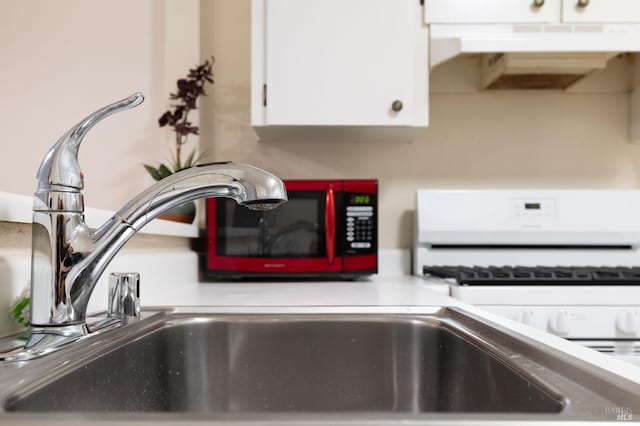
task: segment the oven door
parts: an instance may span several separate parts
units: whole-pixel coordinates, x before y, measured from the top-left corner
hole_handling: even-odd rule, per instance
[[[342,237],[342,215],[337,213],[343,209],[341,195],[342,181],[285,181],[289,198],[288,202],[273,210],[265,211],[253,211],[241,206],[229,199],[219,198],[207,200],[207,230],[208,236],[207,271],[214,275],[253,276],[260,275],[318,275],[342,272],[342,245],[335,242]]]
[[[611,340],[604,339],[600,340],[573,340],[577,343],[620,360],[633,364],[640,367],[640,340],[628,339],[619,339]]]

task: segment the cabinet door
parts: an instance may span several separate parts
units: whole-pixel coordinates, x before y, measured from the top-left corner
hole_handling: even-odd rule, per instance
[[[640,23],[640,0],[582,0],[585,2],[579,5],[579,0],[563,0],[562,11],[564,22],[604,23]]]
[[[427,109],[424,101],[418,106],[414,96],[417,90],[424,92],[423,98],[427,100],[428,58],[428,32],[422,21],[422,9],[417,0],[268,0],[261,2],[253,0],[264,8],[264,75],[266,98],[262,125],[357,125],[411,125],[418,108]],[[423,69],[422,86],[416,85],[416,69]],[[394,111],[393,105],[396,100],[402,103],[400,111]],[[427,124],[427,114],[425,109],[423,121]],[[396,110],[401,104],[395,103]]]
[[[543,23],[560,22],[560,0],[449,0],[425,0],[425,22],[437,24],[460,24],[483,23]]]

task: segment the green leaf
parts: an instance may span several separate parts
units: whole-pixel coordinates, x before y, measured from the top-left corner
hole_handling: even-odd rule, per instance
[[[23,312],[30,302],[30,297],[24,297],[15,305],[12,311],[13,316],[18,322],[18,323],[23,325],[27,327],[29,326],[28,319],[23,317]]]
[[[163,179],[171,175],[172,173],[172,171],[164,164],[160,164],[158,170],[161,177],[160,179]]]
[[[195,153],[196,153],[196,149],[193,149],[185,161],[183,165],[183,169],[189,168],[193,166]]]
[[[178,166],[178,162],[176,159],[176,155],[175,157],[174,153],[171,153],[170,163],[171,165],[172,163],[174,172],[180,171],[179,170]]]
[[[15,318],[18,318],[21,314],[22,312],[29,303],[31,298],[25,297],[19,301],[15,306],[13,309],[13,314]]]
[[[196,155],[197,151],[197,147],[196,149],[193,149],[187,158],[187,159],[183,165],[182,169],[185,169],[193,167],[197,165],[202,157],[202,155]]]
[[[162,175],[161,175],[159,170],[152,166],[144,164],[144,167],[154,180],[158,181],[162,179]]]

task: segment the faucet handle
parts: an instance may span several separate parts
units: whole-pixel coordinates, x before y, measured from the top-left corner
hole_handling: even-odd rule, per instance
[[[63,187],[79,190],[83,189],[83,180],[78,160],[78,153],[79,147],[86,133],[99,121],[114,113],[137,106],[143,102],[144,96],[138,92],[127,98],[101,108],[88,116],[67,132],[50,148],[42,162],[37,173],[38,185],[38,191],[49,190],[55,187]]]
[[[128,318],[138,317],[140,313],[140,274],[133,272],[131,273],[111,273],[109,279],[109,293],[107,313],[109,317],[122,318]]]

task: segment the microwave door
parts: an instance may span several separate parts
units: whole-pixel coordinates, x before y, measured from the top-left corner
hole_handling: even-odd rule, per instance
[[[276,209],[267,211],[252,211],[237,205],[233,200],[221,199],[216,200],[217,220],[217,255],[260,258],[326,258],[335,256],[335,200],[333,194],[315,191],[290,191],[289,201]],[[327,233],[327,224],[331,229]],[[327,214],[327,207],[332,211]],[[329,237],[333,238],[328,242]]]

